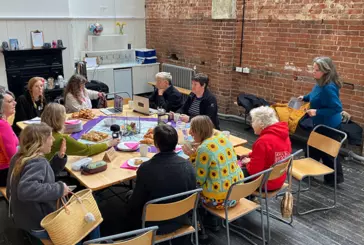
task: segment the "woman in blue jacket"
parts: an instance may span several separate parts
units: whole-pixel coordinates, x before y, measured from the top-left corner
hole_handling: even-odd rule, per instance
[[[339,129],[341,128],[341,120],[342,104],[339,97],[339,91],[342,86],[342,84],[339,79],[335,66],[330,57],[316,57],[313,62],[313,76],[317,82],[310,93],[304,96],[300,96],[299,99],[310,103],[310,108],[307,113],[312,119],[315,126],[321,124],[334,128]],[[310,148],[310,156],[318,161],[322,158],[323,163],[334,170],[334,158],[316,149]],[[319,128],[317,132],[339,141],[341,137],[333,131],[326,128]],[[344,180],[343,172],[341,164],[338,158],[337,163],[337,182],[341,184]],[[325,175],[325,182],[328,184],[334,184],[334,174]]]

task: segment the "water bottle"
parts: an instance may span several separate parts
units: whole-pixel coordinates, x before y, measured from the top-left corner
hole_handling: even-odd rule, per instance
[[[62,75],[59,75],[57,79],[59,86],[59,88],[64,88],[64,80]]]

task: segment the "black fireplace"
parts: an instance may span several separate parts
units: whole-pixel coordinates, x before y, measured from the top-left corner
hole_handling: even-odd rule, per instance
[[[4,55],[6,68],[8,87],[9,90],[14,93],[16,97],[17,97],[23,94],[26,88],[29,79],[36,76],[46,78],[53,77],[55,80],[61,74],[64,78],[63,66],[62,51],[67,48],[52,48],[50,49],[30,49],[20,50],[2,51]]]

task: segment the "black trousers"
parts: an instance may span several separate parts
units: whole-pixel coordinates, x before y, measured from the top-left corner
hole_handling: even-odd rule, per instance
[[[8,168],[6,169],[0,170],[0,187],[5,187],[7,182],[8,170],[9,170]]]
[[[309,156],[314,159],[318,161],[322,160],[322,163],[331,168],[334,169],[334,157],[331,156],[319,150],[312,147],[309,147]],[[340,134],[332,130],[328,129],[324,127],[321,127],[316,130],[317,133],[324,135],[337,141],[341,141],[342,137]],[[339,182],[343,182],[344,178],[342,166],[340,162],[339,157],[337,157],[337,181]],[[334,182],[334,173],[323,176],[326,182]]]

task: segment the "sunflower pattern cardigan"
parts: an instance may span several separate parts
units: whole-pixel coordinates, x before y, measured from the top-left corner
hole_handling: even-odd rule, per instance
[[[216,204],[213,206],[218,206],[218,204],[222,204],[226,198],[227,193],[231,185],[236,182],[243,179],[244,177],[242,170],[237,164],[237,156],[231,143],[223,134],[217,134],[207,139],[198,147],[195,155],[190,158],[191,162],[195,165],[197,180],[197,185],[203,187],[202,196]]]

